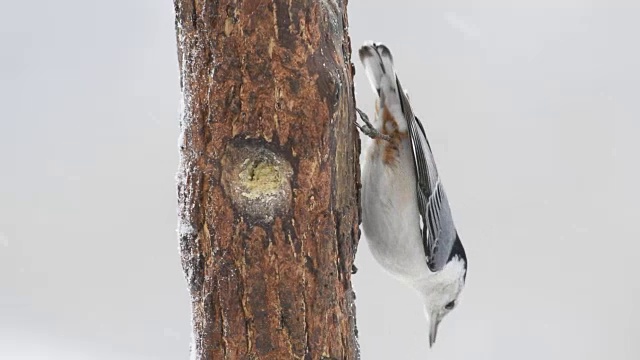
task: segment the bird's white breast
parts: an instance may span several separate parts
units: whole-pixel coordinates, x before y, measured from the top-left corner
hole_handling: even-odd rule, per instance
[[[391,146],[386,141],[372,141],[366,152],[362,175],[362,221],[363,231],[375,259],[391,274],[403,281],[411,283],[430,274],[426,261],[419,223],[419,213],[417,205],[415,173],[409,140],[405,139],[400,143],[398,157],[394,162],[384,163],[384,146]]]

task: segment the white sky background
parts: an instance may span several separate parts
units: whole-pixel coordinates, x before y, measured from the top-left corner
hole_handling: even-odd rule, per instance
[[[513,1],[350,1],[350,34],[354,50],[367,39],[385,42],[394,54],[398,72],[420,118],[424,121],[471,264],[461,305],[443,321],[434,351],[428,351],[427,326],[418,297],[386,274],[373,262],[363,238],[356,261],[357,316],[363,360],[410,359],[615,359],[640,359],[640,312],[634,304],[640,302],[640,284],[636,262],[640,232],[636,224],[640,206],[638,158],[640,126],[640,51],[638,45],[640,6],[620,1]],[[190,333],[188,299],[177,252],[174,175],[177,167],[179,89],[172,2],[168,0],[60,1],[7,1],[0,13],[0,104],[0,359],[85,359],[108,360],[187,359]],[[374,97],[355,56],[358,105],[371,114]]]

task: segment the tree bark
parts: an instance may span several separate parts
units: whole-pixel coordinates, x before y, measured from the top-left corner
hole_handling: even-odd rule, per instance
[[[347,31],[346,0],[174,0],[179,61],[183,96],[178,180],[179,228],[181,258],[192,301],[192,360],[238,359],[358,359],[354,302],[355,296],[351,287],[351,271],[359,234],[359,139],[354,124],[355,120],[350,40]]]

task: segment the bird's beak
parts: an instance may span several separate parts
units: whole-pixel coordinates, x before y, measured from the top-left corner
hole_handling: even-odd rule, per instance
[[[430,347],[432,347],[436,340],[436,339],[439,323],[438,319],[434,317],[433,316],[430,320],[430,324],[429,343]]]

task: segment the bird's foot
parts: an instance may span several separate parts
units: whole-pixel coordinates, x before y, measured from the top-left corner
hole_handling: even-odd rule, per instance
[[[366,113],[361,110],[357,108],[356,109],[358,113],[365,124],[366,125],[362,126],[356,122],[356,126],[360,129],[361,132],[373,139],[382,139],[387,141],[391,141],[391,139],[388,135],[380,133],[370,122]]]

